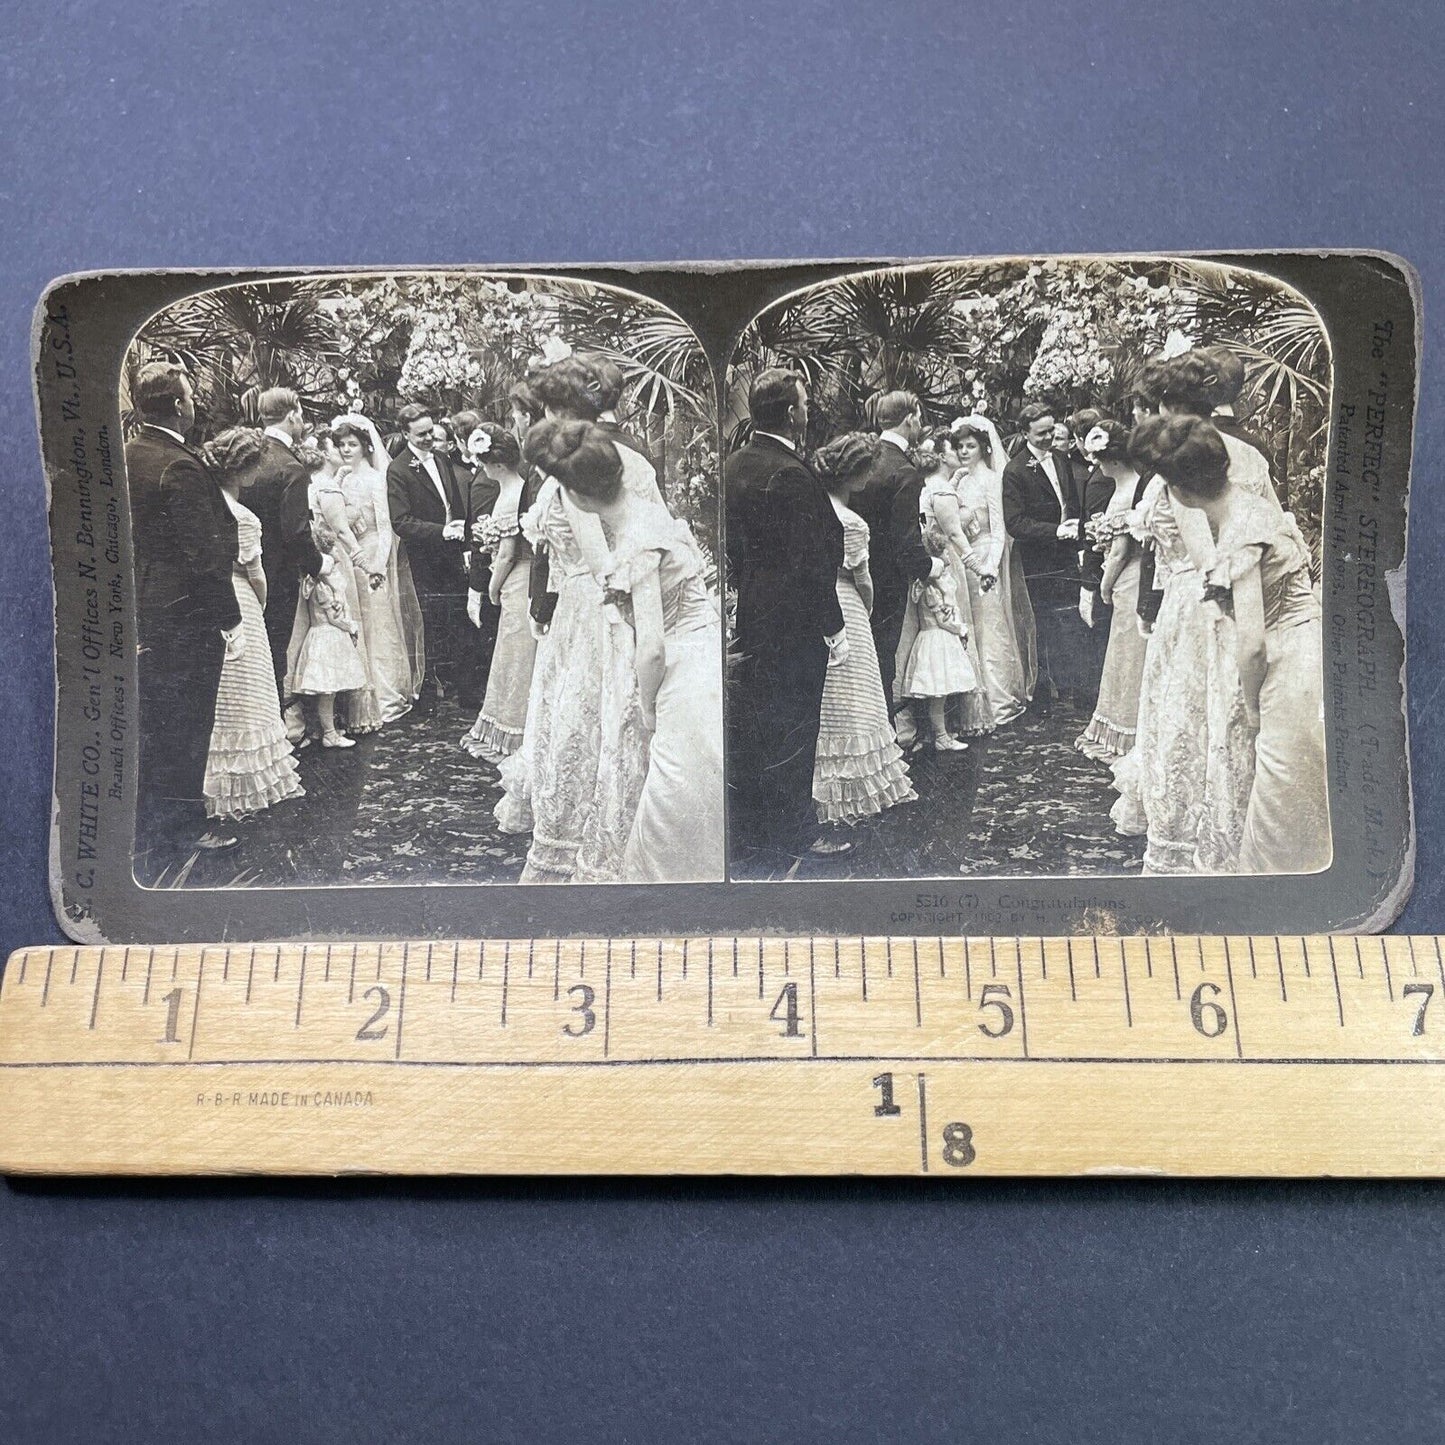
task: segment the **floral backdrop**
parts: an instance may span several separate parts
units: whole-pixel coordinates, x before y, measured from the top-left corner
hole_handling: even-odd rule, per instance
[[[731,445],[745,427],[747,388],[763,366],[793,365],[809,378],[814,441],[861,424],[868,394],[901,387],[918,393],[930,418],[947,422],[965,407],[992,415],[1006,437],[1022,405],[1043,400],[1063,413],[1091,404],[1124,418],[1139,370],[1150,357],[1203,344],[1228,346],[1245,362],[1247,381],[1238,411],[1264,443],[1282,496],[1312,540],[1317,540],[1322,501],[1330,380],[1328,342],[1315,312],[1297,294],[1269,278],[1231,266],[1192,261],[1050,260],[927,265],[875,271],[816,286],[765,311],[743,335],[730,369],[723,429]]]
[[[323,423],[343,411],[362,410],[386,433],[401,406],[422,400],[446,414],[469,408],[496,422],[508,421],[507,392],[537,367],[578,351],[609,356],[628,379],[622,423],[644,436],[657,461],[670,507],[688,521],[711,558],[716,556],[719,519],[715,418],[710,367],[695,335],[674,313],[635,295],[558,277],[496,278],[441,272],[403,275],[304,279],[239,285],[206,292],[174,304],[147,322],[130,348],[122,384],[121,410],[129,422],[129,383],[139,365],[162,356],[184,363],[196,382],[199,426],[203,435],[236,423],[257,424],[257,397],[271,386],[295,388],[308,415]]]

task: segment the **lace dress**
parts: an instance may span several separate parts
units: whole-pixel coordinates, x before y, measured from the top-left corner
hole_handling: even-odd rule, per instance
[[[1121,794],[1110,813],[1120,833],[1147,836],[1143,871],[1154,874],[1235,873],[1254,776],[1254,730],[1248,720],[1232,643],[1220,625],[1219,609],[1204,604],[1203,581],[1186,550],[1168,489],[1161,489],[1148,509],[1141,506],[1141,524],[1156,550],[1156,581],[1163,579],[1163,600],[1150,638],[1141,683],[1134,749],[1114,764],[1114,785]],[[1264,460],[1255,449],[1224,435],[1230,455],[1230,479],[1281,517]]]
[[[517,554],[501,588],[499,622],[483,703],[472,729],[461,739],[461,746],[474,757],[498,764],[521,747],[529,703],[537,644],[531,633],[529,613],[529,584],[532,555],[530,544],[520,534],[519,504],[522,485],[520,478],[501,493],[490,517],[488,550],[493,552],[508,539],[516,539]]]
[[[702,559],[688,526],[657,509],[617,540],[607,580],[607,602],[630,631],[633,624],[632,593],[652,575],[657,575],[663,612],[665,671],[655,701],[655,728],[650,739],[645,780],[625,842],[620,878],[629,882],[719,882],[724,876],[725,850],[722,691],[722,634],[719,607],[704,585]]]
[[[984,469],[960,473],[954,480],[962,524],[971,548],[964,562],[975,644],[972,652],[983,688],[989,700],[994,724],[1001,727],[1022,715],[1032,698],[1037,678],[1036,632],[1033,611],[1022,569],[1015,564],[1013,539],[1008,535],[1003,521],[1001,487],[996,475]],[[985,591],[981,581],[985,572],[997,576],[994,585]]]
[[[296,622],[288,649],[287,696],[337,694],[344,708],[349,732],[367,732],[380,726],[380,714],[368,672],[354,573],[349,557],[358,549],[347,522],[344,495],[330,478],[316,478],[309,492],[317,549],[333,563],[323,578],[302,577]]]
[[[397,562],[397,542],[392,530],[384,476],[375,468],[361,467],[346,476],[341,483],[347,522],[360,550],[360,561],[352,573],[368,671],[381,724],[397,719],[409,711],[419,690],[422,674],[414,670]],[[372,590],[369,577],[379,573],[387,579],[380,588]],[[411,602],[419,622],[419,607],[412,587]],[[408,569],[405,584],[411,586]]]
[[[239,658],[226,658],[222,667],[203,786],[208,817],[240,818],[304,793],[284,727],[262,607],[245,569],[261,558],[261,526],[255,515],[239,501],[222,492],[237,522],[238,552],[232,584],[240,610],[243,648]]]
[[[493,811],[504,832],[533,832],[521,883],[604,882],[617,880],[647,769],[648,732],[641,718],[630,628],[604,613],[602,588],[584,553],[583,538],[599,569],[607,565],[608,552],[597,517],[573,509],[555,478],[547,480],[520,525],[532,545],[547,544],[556,607],[548,631],[537,646],[522,746],[499,766],[504,793]],[[638,454],[620,445],[624,486],[635,498],[662,508],[652,467]]]
[[[1254,775],[1239,853],[1240,873],[1309,873],[1328,868],[1332,854],[1326,768],[1320,608],[1310,579],[1310,554],[1293,517],[1251,497],[1225,522],[1217,543],[1217,562],[1208,575],[1211,584],[1231,588],[1257,567],[1263,592],[1267,670],[1260,692]]]
[[[1114,533],[1107,550],[1104,572],[1112,607],[1109,636],[1100,680],[1098,698],[1088,727],[1076,740],[1075,747],[1091,759],[1108,763],[1126,754],[1133,747],[1137,729],[1141,685],[1150,639],[1139,630],[1137,608],[1142,560],[1141,542],[1129,528],[1131,518],[1137,528],[1138,520],[1131,507],[1136,487],[1117,487],[1103,515],[1103,525]],[[1163,488],[1162,479],[1155,478],[1140,500],[1143,507]]]
[[[838,572],[837,593],[845,624],[848,652],[845,662],[826,671],[812,793],[821,822],[851,823],[916,798],[889,716],[869,617],[854,574],[868,562],[869,529],[865,519],[830,497],[844,529],[844,567]]]
[[[960,731],[967,735],[981,735],[992,731],[997,724],[990,695],[982,683],[983,673],[966,558],[971,552],[965,539],[961,546],[950,536],[945,517],[957,516],[959,530],[966,536],[960,500],[951,479],[940,472],[927,477],[920,495],[920,521],[926,550],[947,562],[947,570],[932,593],[917,584],[910,589],[910,605],[897,660],[897,693],[900,698],[960,695]],[[968,678],[966,686],[953,688],[949,693],[906,692],[909,663],[916,654],[948,662],[951,675]],[[960,621],[966,671],[962,672],[953,665],[956,648],[944,646],[943,637],[928,638],[921,654],[917,644],[923,632],[936,630],[938,616],[930,614],[929,604],[941,594]],[[942,685],[942,673],[933,679],[917,685]]]

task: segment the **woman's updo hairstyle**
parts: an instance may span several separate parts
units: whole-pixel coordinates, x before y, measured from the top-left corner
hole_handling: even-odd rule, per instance
[[[622,462],[619,452],[605,431],[588,421],[544,419],[528,430],[523,450],[527,461],[577,495],[601,503],[611,503],[620,494],[622,483]]]
[[[545,368],[532,379],[531,386],[543,406],[580,420],[594,421],[604,409],[604,385],[596,370],[581,358],[567,357]]]
[[[463,439],[467,459],[471,460],[477,454],[472,451],[472,440],[479,432],[487,438],[486,448],[480,455],[480,460],[483,464],[494,463],[513,470],[519,468],[522,458],[521,447],[510,430],[498,424],[486,422],[479,422],[470,428]]]
[[[625,377],[621,367],[605,356],[593,354],[582,358],[585,364],[593,371],[600,385],[599,400],[601,412],[614,411],[620,406],[625,388]]]
[[[1217,429],[1207,420],[1196,416],[1181,415],[1145,418],[1134,430],[1129,439],[1129,458],[1141,474],[1158,473],[1171,486],[1203,498],[1218,496],[1228,484],[1229,454]]]
[[[1237,401],[1244,388],[1246,380],[1246,369],[1244,361],[1233,351],[1223,346],[1211,346],[1199,349],[1199,354],[1207,358],[1214,368],[1217,379],[1212,398],[1214,407],[1231,406]]]
[[[293,453],[297,461],[312,475],[326,467],[328,459],[319,447],[306,444],[297,444]]]
[[[1096,426],[1106,420],[1105,413],[1098,408],[1088,407],[1075,412],[1064,419],[1072,438],[1081,445],[1085,435]]]
[[[1129,458],[1132,431],[1129,426],[1112,418],[1100,415],[1098,420],[1078,435],[1078,440],[1090,462],[1121,461]]]
[[[259,433],[244,427],[231,427],[222,431],[201,449],[202,458],[207,467],[225,476],[231,476],[254,465],[262,454],[263,444]]]
[[[923,438],[911,454],[914,466],[925,478],[945,470],[947,463],[944,453],[944,448],[953,445],[953,437],[947,428],[936,428]]]
[[[519,381],[512,386],[507,397],[509,405],[524,413],[532,423],[543,418],[544,406],[530,381]]]
[[[813,467],[826,488],[831,491],[861,475],[873,466],[878,456],[878,442],[876,438],[864,432],[850,432],[842,434],[820,447],[814,454],[812,460]]]
[[[363,456],[370,462],[375,462],[370,434],[365,429],[343,417],[337,420],[330,429],[330,438],[339,445],[341,439],[352,438],[359,443]]]
[[[1185,412],[1200,417],[1207,417],[1215,408],[1220,385],[1220,370],[1215,356],[1207,350],[1192,350],[1164,362],[1155,384],[1158,388],[1157,399],[1177,412]]]

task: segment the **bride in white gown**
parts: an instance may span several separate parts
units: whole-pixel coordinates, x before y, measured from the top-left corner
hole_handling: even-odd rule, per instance
[[[960,466],[952,481],[968,546],[964,560],[981,680],[990,701],[995,726],[1003,726],[1022,715],[1033,695],[1037,671],[1035,620],[1025,580],[1013,556],[1014,544],[1004,525],[1002,506],[1002,472],[1008,456],[993,422],[982,416],[970,416],[957,420],[950,429]]]
[[[331,433],[343,461],[335,479],[345,498],[347,519],[361,549],[356,571],[356,592],[368,666],[383,724],[405,715],[417,697],[426,665],[421,642],[421,612],[411,577],[392,530],[384,469],[385,449],[373,423],[361,414],[348,414],[333,421]]]

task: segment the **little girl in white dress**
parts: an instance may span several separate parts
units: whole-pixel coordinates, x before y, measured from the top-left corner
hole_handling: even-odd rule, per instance
[[[968,744],[949,733],[946,720],[947,700],[954,695],[973,693],[979,686],[977,674],[970,660],[966,646],[967,630],[960,613],[953,572],[946,570],[937,578],[926,582],[914,581],[909,597],[917,618],[917,632],[897,685],[900,698],[927,700],[935,750],[942,751],[964,751]]]
[[[287,694],[315,697],[324,748],[349,748],[356,744],[338,729],[335,716],[336,694],[366,695],[371,687],[356,611],[351,557],[359,554],[359,548],[346,523],[343,495],[330,476],[319,468],[312,477],[311,500],[313,515],[312,532],[318,551],[331,562],[320,577],[303,577],[297,619],[288,654]]]

